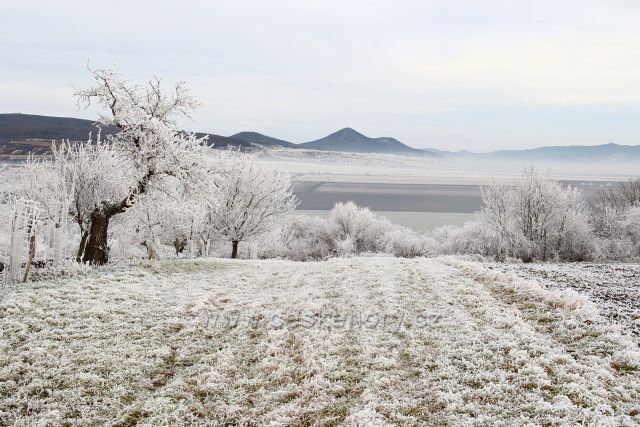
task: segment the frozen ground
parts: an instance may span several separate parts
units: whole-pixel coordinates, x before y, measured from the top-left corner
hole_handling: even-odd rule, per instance
[[[492,264],[489,268],[512,272],[525,279],[534,279],[551,289],[573,289],[589,296],[590,299],[598,305],[603,315],[612,321],[619,323],[624,330],[634,335],[640,344],[640,264],[602,264],[580,263],[569,263],[565,264]]]
[[[83,277],[8,290],[0,302],[0,425],[336,425],[527,425],[638,425],[640,414],[640,360],[636,344],[598,315],[594,305],[574,291],[548,291],[534,283],[457,259],[401,259],[373,257],[302,263],[279,261],[186,260],[113,267]]]

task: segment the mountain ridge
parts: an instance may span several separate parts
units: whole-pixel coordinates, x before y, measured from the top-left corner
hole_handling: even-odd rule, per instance
[[[627,161],[640,161],[640,145],[627,145],[612,143],[587,146],[583,145],[558,145],[521,149],[506,149],[485,153],[478,153],[465,150],[453,151],[433,149],[417,149],[409,146],[392,137],[383,137],[371,138],[348,126],[319,139],[301,143],[294,143],[252,131],[246,131],[227,136],[197,132],[198,136],[209,135],[209,142],[216,148],[238,148],[246,150],[265,147],[270,148],[278,147],[293,149],[304,149],[345,152],[395,154],[448,158],[544,161],[599,161],[604,160]],[[87,140],[91,131],[94,135],[97,130],[96,124],[93,120],[16,113],[0,114],[0,155],[9,155],[46,154],[50,152],[51,141],[66,139],[81,141]],[[107,126],[102,128],[102,135],[118,132],[116,128]]]
[[[297,144],[287,141],[281,139],[275,138],[253,131],[244,131],[231,135],[230,138],[234,138],[246,141],[257,144],[260,144],[268,146],[280,146],[290,148],[297,148]]]
[[[424,156],[438,155],[431,151],[412,148],[391,137],[370,138],[351,128],[344,128],[321,139],[304,143],[294,143],[252,131],[246,131],[227,136],[198,132],[198,136],[209,135],[209,142],[216,148],[234,148],[249,149],[263,147],[271,148],[278,147],[294,149],[310,149],[326,151],[373,153],[404,154]],[[46,154],[52,140],[68,139],[78,141],[88,140],[89,133],[97,132],[96,122],[84,119],[15,113],[0,114],[0,154],[25,155],[29,153]],[[102,130],[103,135],[117,132],[117,129],[107,127]]]
[[[410,147],[394,138],[388,137],[384,137],[370,138],[348,126],[320,139],[299,144],[303,148],[328,151],[357,152],[364,153],[376,153],[407,154],[423,155],[430,153]]]

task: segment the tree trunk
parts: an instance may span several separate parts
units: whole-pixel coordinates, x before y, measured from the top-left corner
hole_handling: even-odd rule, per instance
[[[159,258],[157,248],[154,241],[151,239],[146,239],[144,245],[146,246],[149,260],[155,260]]]
[[[62,235],[62,224],[58,222],[54,223],[53,238],[53,265],[60,265],[62,258],[62,241],[61,243]]]
[[[136,189],[128,194],[124,199],[117,203],[112,204],[102,201],[102,207],[95,208],[91,215],[91,222],[88,239],[84,249],[83,262],[98,265],[105,265],[108,261],[108,227],[110,218],[116,215],[124,212],[133,205],[137,196],[145,193],[151,178],[155,176],[155,170],[149,168],[143,178],[138,181]]]
[[[185,250],[187,244],[187,240],[186,239],[182,239],[176,238],[173,243],[175,249],[176,257],[179,257],[179,254]]]
[[[239,241],[235,240],[233,240],[232,243],[232,251],[231,258],[233,259],[237,258],[238,250],[238,245]]]
[[[102,209],[96,208],[91,215],[91,224],[87,241],[84,249],[83,262],[86,262],[97,265],[105,265],[108,261],[108,245],[107,241],[109,220],[111,217],[104,213]]]
[[[82,234],[77,254],[76,259],[77,262],[81,262],[82,260],[85,249],[87,243],[87,239],[89,235],[89,231],[83,231]]]

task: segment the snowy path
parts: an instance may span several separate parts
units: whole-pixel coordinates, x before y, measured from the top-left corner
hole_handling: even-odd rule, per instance
[[[0,425],[71,424],[163,425],[192,424],[288,425],[329,424],[368,425],[403,424],[499,425],[538,424],[636,424],[640,422],[640,362],[635,343],[623,337],[594,312],[593,305],[574,293],[551,292],[471,263],[450,259],[353,258],[311,263],[279,261],[167,261],[151,266],[124,267],[37,289],[12,290],[0,303]]]

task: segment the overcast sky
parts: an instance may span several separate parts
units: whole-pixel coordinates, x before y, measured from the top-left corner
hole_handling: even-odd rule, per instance
[[[97,111],[78,110],[72,95],[74,88],[91,84],[86,66],[111,67],[140,83],[155,75],[167,81],[185,80],[204,105],[184,128],[225,135],[251,129],[294,142],[311,141],[348,125],[370,136],[393,136],[412,146],[482,151],[545,145],[621,143],[640,145],[640,0],[482,0],[429,0],[215,1],[54,1],[0,0],[0,111],[93,118]]]

